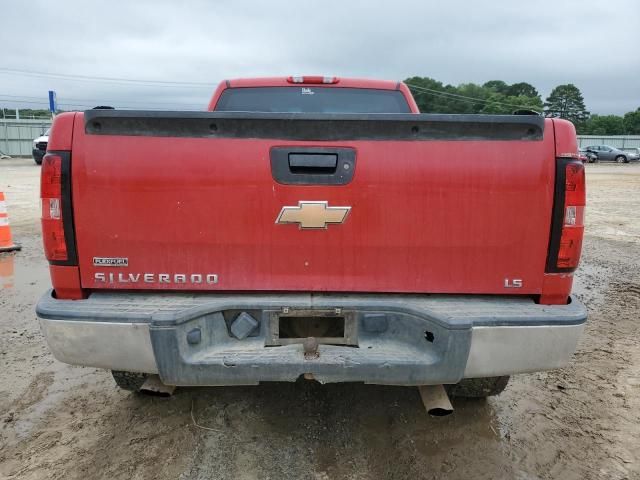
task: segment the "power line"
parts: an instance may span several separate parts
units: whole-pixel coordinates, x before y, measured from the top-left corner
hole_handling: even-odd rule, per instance
[[[131,85],[162,87],[177,88],[187,87],[198,88],[212,88],[212,84],[203,82],[166,81],[145,79],[137,79],[110,77],[79,75],[66,74],[14,69],[0,68],[0,73],[4,74],[22,76],[28,76],[42,78],[50,78],[74,81],[109,83]]]
[[[146,101],[124,100],[123,103],[140,104],[172,105],[176,105],[178,104],[183,105],[202,106],[202,104],[178,102],[166,102]],[[93,102],[102,103],[106,102],[109,103],[120,103],[122,100],[104,99],[99,100],[91,99],[83,99],[63,97],[67,100],[72,101],[84,102],[95,103]],[[1,94],[0,93],[0,97],[7,97],[19,99],[39,99],[46,102],[42,96],[14,95]]]
[[[75,107],[90,108],[107,103],[112,103],[122,109],[140,109],[142,106],[127,105],[134,102],[123,102],[102,100],[78,99],[71,99],[67,98],[57,103],[62,109],[69,108],[74,109]],[[38,97],[5,95],[1,93],[0,98],[0,102],[10,102],[18,104],[27,104],[41,106],[48,109],[49,105],[48,101],[42,100],[37,101]],[[151,102],[135,102],[141,103],[144,108],[150,110],[167,110],[172,108],[178,108],[186,110],[203,110],[204,106],[199,104],[197,109],[190,108],[189,106],[196,106],[196,104],[184,104],[179,102],[162,104]],[[150,105],[164,105],[161,107],[154,107]]]
[[[94,99],[81,99],[64,97],[64,103],[73,102],[81,102],[78,104],[91,103],[95,105],[102,104],[111,104],[109,103],[117,104],[121,103],[147,105],[163,105],[167,106],[186,105],[197,107],[204,108],[205,104],[201,103],[171,102],[140,101],[130,100],[124,100],[102,99],[98,100]],[[40,100],[48,105],[48,100],[43,100],[43,96],[14,95],[0,94],[0,97],[7,97],[11,99],[17,99],[14,101]],[[11,102],[15,100],[7,100]]]
[[[178,82],[151,80],[140,80],[109,77],[94,77],[78,75],[56,74],[51,74],[43,72],[16,70],[0,68],[0,73],[31,76],[35,76],[51,78],[61,78],[71,80],[109,82],[123,82],[136,84],[146,86],[194,87],[211,88],[210,84],[195,82]],[[454,99],[471,103],[497,104],[513,108],[522,108],[529,109],[533,107],[525,105],[512,104],[495,100],[484,99],[441,91],[417,85],[410,83],[406,83],[410,88],[437,96]],[[194,104],[163,102],[125,101],[121,103],[149,105],[186,105],[202,107],[204,105]],[[87,102],[96,104],[103,103],[120,103],[119,101],[107,100],[103,100],[95,102],[89,99],[67,99],[73,102]],[[90,108],[94,105],[87,105],[83,103],[64,103],[68,106],[85,106]],[[29,97],[25,96],[21,97],[3,94],[2,97],[38,99],[40,97]],[[25,100],[15,100],[16,102],[27,103],[41,103]],[[42,102],[43,105],[48,105],[48,102]],[[3,99],[3,101],[12,101],[8,100]]]
[[[59,103],[58,106],[62,111],[85,110],[94,108],[97,104],[90,104],[64,103]],[[30,109],[48,110],[48,103],[20,101],[15,103],[34,105]],[[140,107],[128,106],[125,105],[116,107],[120,110],[140,110]],[[143,110],[165,111],[170,110],[176,110],[172,109],[157,107],[147,107]],[[190,111],[201,111],[201,109],[186,108],[182,108],[179,110]],[[13,110],[18,109],[25,109],[25,107],[5,107],[3,108],[9,108]],[[1,99],[0,98],[0,102],[6,101]]]
[[[186,87],[199,88],[213,88],[210,83],[200,82],[168,81],[144,79],[136,79],[111,77],[80,75],[65,74],[3,68],[0,68],[0,73],[15,75],[61,79],[73,81],[98,82],[104,83],[127,84],[133,84],[141,86],[148,86],[178,88]],[[441,91],[417,85],[411,83],[407,83],[408,86],[417,90],[439,96],[453,98],[471,103],[491,103],[516,108],[531,108],[530,106],[513,104],[494,100],[490,100],[473,97]]]
[[[446,92],[441,91],[409,83],[407,83],[408,87],[418,90],[422,90],[426,93],[430,93],[436,95],[448,97],[452,97],[458,99],[462,101],[466,101],[470,103],[474,103],[497,104],[506,106],[514,108],[525,109],[530,109],[533,107],[526,105],[520,105],[507,103],[494,100],[483,99],[457,94]]]
[[[48,105],[48,102],[42,101],[34,101],[22,100],[8,99],[0,98],[0,101],[9,102],[21,103],[25,103],[43,105]]]

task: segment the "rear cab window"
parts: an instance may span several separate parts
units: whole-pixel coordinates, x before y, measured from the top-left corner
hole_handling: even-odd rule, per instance
[[[252,87],[230,88],[223,91],[215,107],[215,111],[291,113],[411,113],[410,107],[401,91],[379,89],[335,87],[331,88],[312,86],[290,87]]]

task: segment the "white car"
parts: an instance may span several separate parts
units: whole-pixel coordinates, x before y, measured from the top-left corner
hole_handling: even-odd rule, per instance
[[[33,147],[32,154],[36,164],[41,165],[42,161],[47,149],[48,140],[50,129],[47,129],[42,135],[38,137],[33,140]]]

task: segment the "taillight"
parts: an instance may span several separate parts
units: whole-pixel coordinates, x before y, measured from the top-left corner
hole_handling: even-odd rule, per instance
[[[321,76],[290,76],[286,78],[289,83],[308,84],[334,84],[338,83],[339,79],[337,77]]]
[[[43,158],[41,174],[41,211],[42,231],[45,255],[51,263],[60,264],[75,264],[75,249],[73,245],[73,234],[70,214],[70,202],[69,153],[48,153]]]
[[[553,272],[568,272],[576,269],[580,259],[584,229],[584,218],[586,199],[585,176],[584,166],[581,161],[570,158],[560,158],[558,161],[555,198],[549,257],[546,271]]]

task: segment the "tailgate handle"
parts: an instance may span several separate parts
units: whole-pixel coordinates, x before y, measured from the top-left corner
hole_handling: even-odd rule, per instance
[[[289,153],[288,157],[289,167],[291,172],[297,174],[326,174],[335,173],[338,161],[338,154],[316,153]]]
[[[297,145],[295,146],[275,146],[270,149],[271,172],[274,180],[280,184],[291,185],[346,185],[352,181],[356,165],[356,152],[354,148],[346,147],[335,147],[305,146]]]

